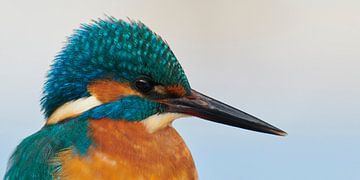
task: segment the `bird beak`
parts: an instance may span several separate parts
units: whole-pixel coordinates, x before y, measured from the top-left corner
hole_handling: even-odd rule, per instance
[[[235,108],[225,104],[219,101],[202,94],[194,90],[192,90],[190,95],[184,97],[162,100],[161,103],[165,104],[167,108],[166,111],[169,112],[181,113],[198,117],[211,121],[228,125],[245,129],[250,130],[266,133],[283,136],[287,135],[287,133],[257,118],[253,116]]]

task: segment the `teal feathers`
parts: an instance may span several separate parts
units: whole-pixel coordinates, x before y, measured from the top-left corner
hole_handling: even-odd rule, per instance
[[[65,47],[55,58],[47,77],[41,102],[46,119],[58,108],[65,103],[81,98],[90,96],[87,87],[90,83],[96,80],[110,80],[122,83],[129,83],[143,76],[149,77],[158,84],[181,86],[186,93],[190,93],[191,89],[183,70],[166,42],[140,22],[131,21],[127,22],[113,18],[99,20],[87,25],[83,25],[69,38]],[[164,108],[160,103],[136,96],[127,96],[91,109],[76,117],[53,125],[46,125],[36,133],[26,138],[18,145],[9,162],[8,169],[4,179],[51,179],[55,173],[61,171],[61,165],[56,160],[58,153],[70,148],[79,155],[85,155],[92,144],[88,125],[89,119],[109,118],[115,120],[139,121],[154,114],[162,112]]]
[[[48,79],[44,88],[44,95],[42,99],[42,104],[46,117],[49,117],[55,109],[66,102],[83,97],[90,96],[86,90],[86,86],[95,79],[104,79],[108,78],[123,82],[132,81],[140,76],[148,76],[156,82],[161,84],[172,85],[181,85],[189,94],[190,90],[190,86],[183,70],[167,43],[143,24],[140,22],[131,21],[127,22],[113,18],[106,19],[93,22],[95,23],[82,25],[80,29],[76,30],[74,35],[69,38],[68,43],[56,58],[48,75]]]
[[[77,118],[65,123],[48,126],[43,127],[41,130],[26,138],[19,144],[10,159],[4,179],[12,180],[33,179],[52,179],[52,175],[61,169],[61,166],[56,161],[56,154],[68,148],[73,147],[75,151],[80,154],[85,154],[91,143],[91,139],[87,136],[88,124],[87,126],[88,121],[83,118]]]
[[[163,109],[162,105],[146,99],[141,98],[137,96],[127,96],[116,101],[105,104],[101,106],[95,108],[85,113],[84,112],[84,116],[88,116],[89,118],[94,119],[109,118],[115,120],[140,121],[156,113],[162,113]]]

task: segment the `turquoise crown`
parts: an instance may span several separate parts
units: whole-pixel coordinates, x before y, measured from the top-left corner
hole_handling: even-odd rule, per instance
[[[135,21],[126,22],[111,17],[104,20],[97,20],[90,24],[83,24],[68,40],[67,44],[56,57],[48,74],[43,93],[41,103],[46,117],[50,116],[56,108],[67,102],[84,97],[91,96],[87,90],[87,85],[91,82],[98,79],[110,79],[122,82],[130,82],[141,76],[147,76],[157,83],[165,85],[179,85],[183,87],[188,94],[191,90],[186,76],[182,68],[174,54],[167,43],[159,36],[153,32],[141,22]]]

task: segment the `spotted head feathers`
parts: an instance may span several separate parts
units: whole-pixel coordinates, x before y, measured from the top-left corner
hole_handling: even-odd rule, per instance
[[[42,107],[47,118],[60,106],[67,102],[90,96],[88,89],[89,84],[97,80],[110,80],[122,83],[127,83],[132,87],[134,81],[142,77],[148,79],[153,83],[157,85],[165,85],[171,87],[178,87],[186,94],[190,93],[190,86],[182,68],[168,44],[159,36],[153,32],[141,22],[135,21],[128,22],[111,18],[103,20],[97,20],[90,24],[83,24],[68,40],[67,44],[56,57],[48,75],[44,90],[42,101]]]

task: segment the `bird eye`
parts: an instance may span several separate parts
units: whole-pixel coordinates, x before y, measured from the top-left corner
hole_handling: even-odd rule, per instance
[[[139,79],[135,81],[135,86],[137,89],[138,90],[143,93],[146,93],[150,91],[154,88],[154,86],[152,82],[146,79]]]

